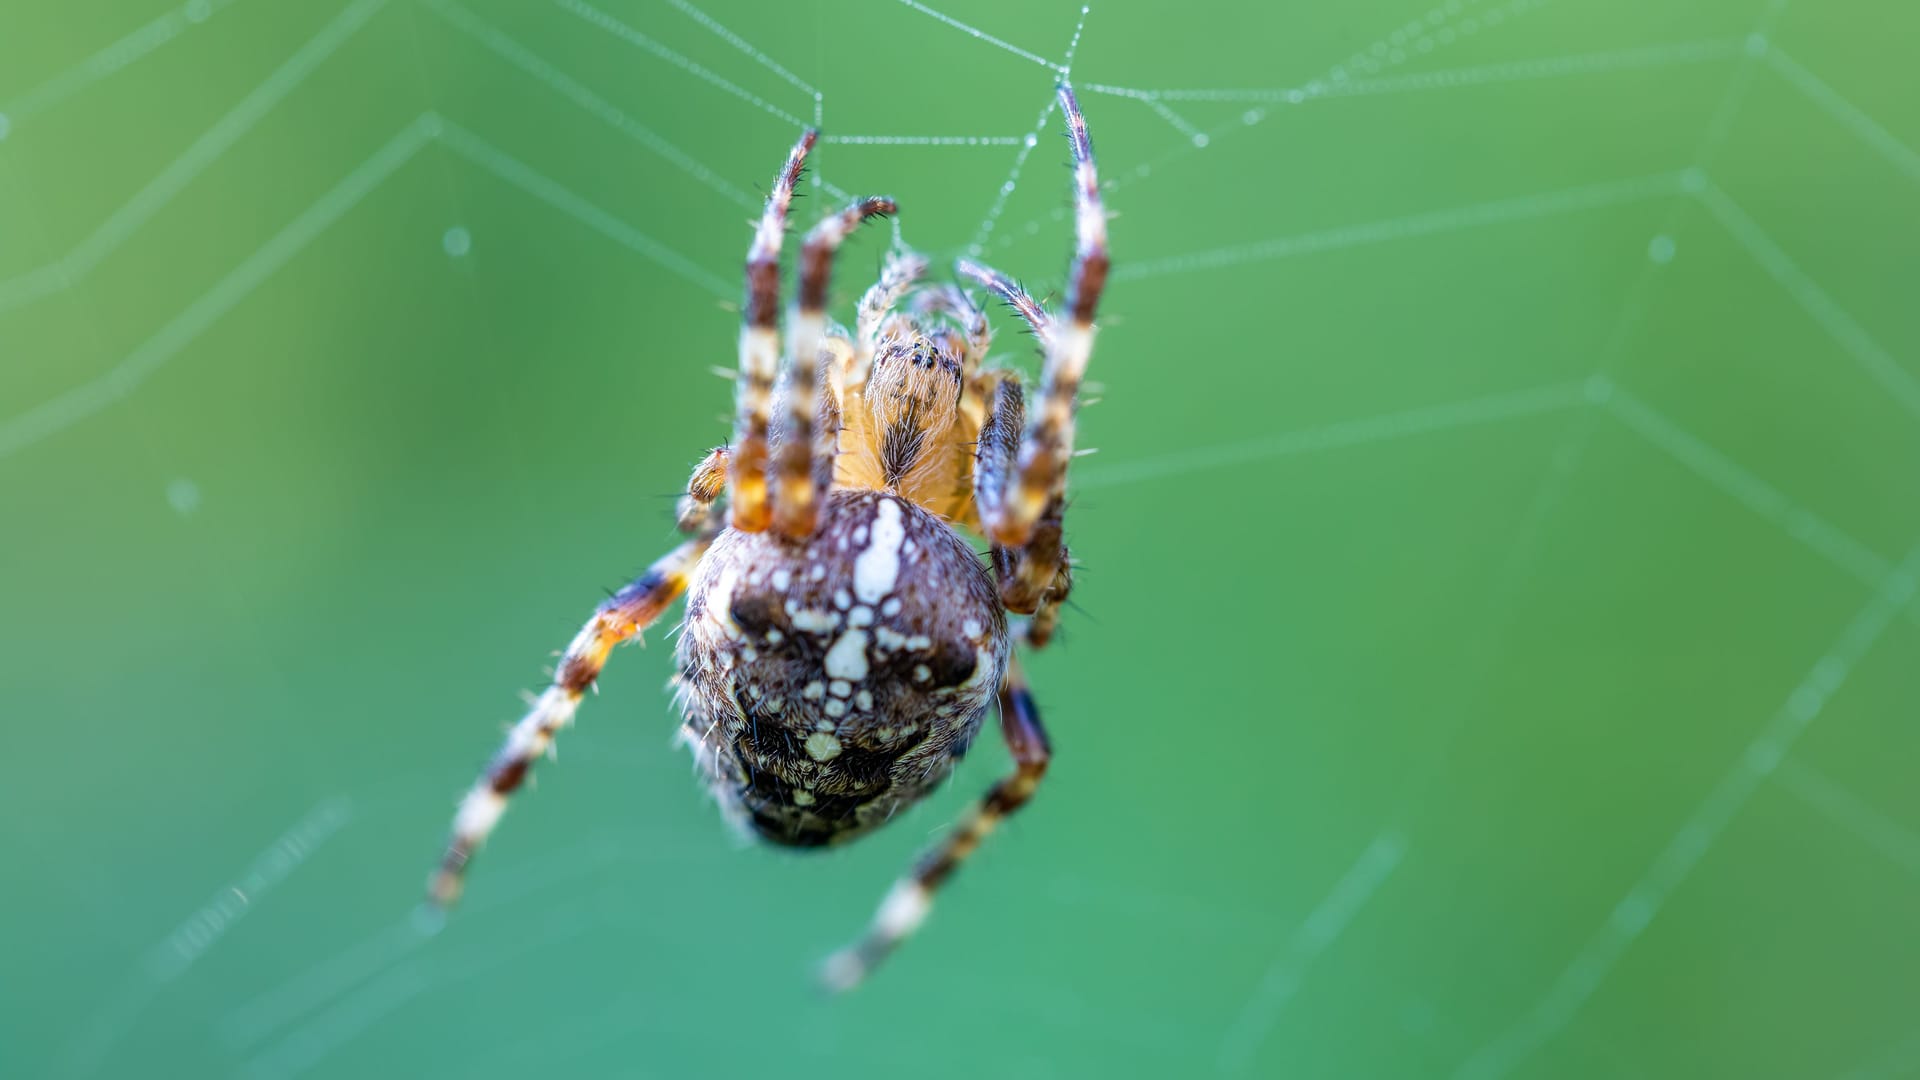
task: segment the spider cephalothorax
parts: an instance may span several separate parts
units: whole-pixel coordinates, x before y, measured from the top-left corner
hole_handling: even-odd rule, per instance
[[[1058,322],[1001,273],[962,259],[958,272],[1009,302],[1044,345],[1046,359],[1032,417],[1016,375],[983,367],[992,335],[984,312],[956,285],[920,285],[926,261],[897,252],[859,303],[852,332],[830,325],[824,312],[833,257],[845,236],[863,221],[894,210],[891,199],[864,198],[815,226],[802,245],[797,300],[780,334],[780,252],[794,186],[817,136],[806,132],[777,176],[748,256],[733,443],[711,451],[695,470],[679,512],[687,540],[604,604],[566,650],[553,679],[462,803],[430,898],[443,907],[458,897],[468,862],[619,642],[637,636],[684,590],[689,596],[676,679],[685,715],[682,732],[724,810],[754,835],[785,846],[818,847],[852,838],[884,823],[952,771],[993,705],[1016,767],[886,898],[864,940],[828,963],[827,981],[840,989],[856,983],[924,918],[934,892],[1000,820],[1030,799],[1050,759],[1049,744],[1010,648],[1015,638],[1045,646],[1071,582],[1062,526],[1078,389],[1092,348],[1094,312],[1107,275],[1106,223],[1086,127],[1070,88],[1059,91],[1075,161],[1077,248]],[[985,565],[959,529],[982,534],[992,547]]]

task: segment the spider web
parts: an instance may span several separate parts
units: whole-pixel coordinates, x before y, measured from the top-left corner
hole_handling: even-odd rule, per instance
[[[15,361],[0,396],[0,466],[28,503],[72,478],[62,455],[99,453],[92,433],[132,425],[135,450],[166,458],[156,413],[182,409],[176,382],[287,275],[324,256],[343,274],[415,239],[355,228],[432,161],[438,256],[471,276],[500,238],[484,208],[511,196],[529,232],[580,229],[633,266],[663,306],[733,302],[739,281],[702,218],[750,216],[777,151],[804,124],[825,128],[807,212],[890,180],[909,208],[886,239],[946,259],[966,253],[1053,284],[1068,245],[1054,83],[1074,83],[1094,129],[1118,252],[1098,374],[1116,397],[1085,420],[1107,451],[1076,471],[1089,522],[1129,520],[1121,502],[1235,477],[1208,499],[1373,458],[1404,471],[1431,448],[1489,440],[1542,466],[1514,477],[1515,511],[1465,600],[1483,634],[1457,680],[1477,705],[1519,653],[1566,519],[1596,505],[1623,456],[1733,509],[1740,537],[1820,582],[1808,624],[1737,699],[1755,701],[1624,848],[1569,888],[1559,922],[1529,942],[1480,926],[1466,955],[1498,965],[1497,985],[1459,1002],[1379,954],[1431,928],[1422,893],[1465,887],[1488,905],[1528,850],[1503,847],[1478,885],[1422,817],[1456,803],[1476,720],[1464,709],[1439,717],[1416,759],[1342,809],[1319,849],[1265,856],[1289,867],[1266,895],[1233,895],[1238,879],[1165,881],[1111,857],[1085,873],[1044,865],[1047,911],[1092,913],[1130,935],[1178,925],[1178,944],[1215,952],[1201,1011],[1034,968],[1020,988],[948,971],[940,983],[959,1003],[1004,993],[1040,1041],[1004,1064],[1016,1075],[1072,1075],[1103,1054],[1252,1076],[1302,1062],[1350,1076],[1385,1068],[1339,1040],[1317,1040],[1309,1022],[1392,1027],[1397,1070],[1475,1078],[1682,1071],[1685,1053],[1633,1046],[1609,987],[1679,944],[1651,937],[1714,869],[1756,813],[1847,838],[1846,867],[1910,903],[1920,852],[1912,807],[1864,790],[1801,747],[1854,692],[1913,703],[1875,664],[1914,642],[1918,520],[1861,513],[1796,463],[1754,462],[1683,417],[1689,400],[1644,362],[1679,270],[1700,250],[1808,330],[1794,345],[1895,432],[1845,464],[1905,454],[1920,420],[1915,331],[1802,229],[1770,220],[1781,202],[1742,184],[1756,110],[1813,118],[1802,127],[1909,203],[1920,174],[1913,119],[1855,101],[1847,72],[1811,59],[1845,19],[1757,0],[1608,33],[1595,5],[1569,0],[1467,0],[1354,14],[1312,42],[1199,49],[1201,63],[1114,40],[1139,17],[1097,4],[1014,15],[911,0],[812,17],[814,41],[769,26],[748,6],[565,0],[522,8],[476,0],[362,0],[304,5],[280,28],[251,0],[195,0],[109,31],[0,95],[0,189],[15,236],[0,271],[0,342]],[[698,1061],[723,1029],[638,989],[505,1019],[448,1054],[405,1033],[424,1014],[564,993],[565,976],[539,959],[618,928],[689,972],[720,931],[695,919],[688,944],[624,916],[619,866],[700,867],[709,836],[659,824],[600,829],[532,855],[489,852],[489,880],[460,917],[479,931],[434,937],[403,914],[330,924],[323,899],[394,870],[367,852],[374,824],[411,831],[419,790],[443,783],[395,764],[359,781],[315,774],[284,824],[225,834],[182,896],[213,897],[161,911],[135,896],[96,920],[165,931],[101,948],[100,969],[54,997],[72,1013],[29,1058],[71,1076],[123,1074],[151,1055],[198,1055],[201,1071],[263,1077],[325,1075],[393,1047],[462,1075],[619,1059],[638,1039]],[[1357,409],[1335,395],[1253,420],[1221,398],[1287,392],[1290,362],[1259,356],[1202,374],[1203,357],[1178,357],[1163,409],[1196,413],[1181,440],[1136,433],[1161,414],[1143,399],[1182,318],[1208,324],[1207,343],[1273,342],[1271,292],[1375,258],[1470,251],[1486,237],[1540,237],[1596,219],[1638,246],[1623,286],[1568,317],[1593,339],[1570,360],[1459,380],[1409,361]],[[1668,79],[1703,122],[1624,159],[1486,169],[1478,192],[1288,154],[1332,109],[1374,107],[1400,127],[1457,122],[1498,95],[1613,94],[1635,79]],[[344,94],[365,69],[382,119],[341,123],[354,137],[303,152],[304,202],[272,219],[234,215],[243,250],[210,254],[149,304],[122,275],[156,233],[179,245],[181,208],[235,183],[228,160],[314,119],[313,85]],[[171,67],[244,40],[229,22],[284,45],[255,78],[191,100],[193,127],[95,217],[75,217],[56,186],[85,127]],[[1808,1001],[1802,1023],[1851,1055],[1813,1063],[1831,1074],[1898,1077],[1920,1068],[1920,1047],[1896,1025],[1850,1029]],[[862,1036],[816,1012],[788,1018],[813,1039],[788,1047],[800,1073],[835,1071]],[[624,203],[608,177],[554,154],[569,139],[639,166],[648,196]],[[266,708],[296,713],[301,672],[268,645],[251,644]],[[161,500],[183,522],[213,512],[198,478],[150,465]],[[943,73],[889,99],[849,55]],[[464,332],[481,340],[517,333],[475,286]],[[239,584],[222,585],[229,619],[263,630],[278,621]],[[445,93],[460,78],[541,93],[536,101]],[[1316,175],[1348,179],[1354,193],[1304,214]],[[1094,564],[1104,637],[1138,616],[1103,590]],[[219,785],[224,811],[253,819],[256,786]],[[513,483],[525,519],[553,514],[531,483]],[[1228,194],[1249,172],[1273,177],[1272,192]],[[193,1030],[197,1050],[164,1050],[169,1026]],[[1890,928],[1822,928],[1852,946]],[[502,469],[531,471],[534,451],[515,443]],[[430,769],[447,749],[434,738],[412,755]],[[1336,342],[1316,342],[1317,362],[1351,360]],[[1836,407],[1804,423],[1837,439]],[[638,70],[650,93],[625,93],[621,74]],[[374,246],[341,256],[342,232]],[[1121,965],[1126,987],[1159,978]],[[1068,1044],[1091,1026],[1109,1045]],[[981,104],[953,107],[955,80]],[[1173,857],[1163,874],[1206,872]]]

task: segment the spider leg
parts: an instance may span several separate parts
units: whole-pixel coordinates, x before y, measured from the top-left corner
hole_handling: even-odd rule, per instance
[[[1015,772],[996,783],[941,844],[925,854],[910,873],[896,882],[880,905],[865,935],[856,944],[831,956],[821,971],[822,980],[830,990],[845,991],[857,985],[918,927],[929,912],[934,894],[1002,821],[1029,801],[1038,787],[1052,757],[1049,742],[1018,662],[1011,662],[999,692],[998,707],[1003,734],[1015,763]]]
[[[840,398],[845,395],[856,354],[856,347],[852,338],[845,328],[835,323],[829,322],[822,344],[822,370],[826,376],[823,382],[827,394],[833,397],[832,407],[837,413]],[[823,402],[823,410],[828,404]]]
[[[840,434],[844,427],[840,389],[835,386],[835,376],[846,356],[851,354],[851,344],[839,328],[831,328],[825,339],[818,366],[817,376],[821,384],[818,408],[815,415],[815,449],[812,462],[814,490],[824,492],[832,487],[839,450]]]
[[[1006,518],[1006,496],[1014,481],[1021,429],[1024,425],[1024,399],[1022,386],[1016,374],[1010,371],[995,373],[998,377],[987,396],[987,412],[976,442],[973,476],[975,506],[984,530],[991,538]],[[997,563],[1006,546],[996,543],[994,549]]]
[[[1064,545],[1061,550],[1058,570],[1051,584],[1044,592],[1035,612],[1025,628],[1024,639],[1029,646],[1036,649],[1042,648],[1050,641],[1059,619],[1059,609],[1069,596],[1072,584],[1071,569],[1071,559]]]
[[[819,499],[825,490],[815,459],[821,449],[813,431],[821,405],[818,374],[826,329],[825,308],[833,258],[845,236],[865,220],[894,212],[896,203],[885,197],[872,197],[856,202],[838,214],[825,218],[808,233],[801,253],[801,275],[796,310],[789,324],[784,392],[788,415],[776,450],[773,526],[784,535],[797,539],[811,535],[816,525]]]
[[[964,376],[970,380],[976,376],[988,355],[992,339],[991,327],[985,310],[972,302],[965,292],[957,287],[952,287],[952,293],[965,305],[960,314],[964,324],[966,339],[966,348],[963,359]]]
[[[1047,576],[1045,548],[1049,541],[1037,526],[1023,545],[1000,542],[1016,525],[1011,499],[1020,483],[1018,468],[1025,417],[1023,390],[1015,373],[1005,372],[986,395],[987,415],[977,444],[974,477],[975,505],[983,531],[994,541],[994,558],[1004,603],[1017,614],[1034,613],[1036,581]],[[962,258],[956,262],[957,271],[1005,301],[1024,319],[1044,348],[1051,348],[1052,318],[1015,280],[994,268]],[[1023,556],[1022,552],[1037,545],[1034,559]]]
[[[1092,349],[1095,330],[1093,321],[1109,270],[1106,218],[1087,126],[1070,86],[1061,85],[1059,92],[1075,163],[1076,252],[1068,276],[1064,320],[1049,319],[1024,293],[1002,276],[976,264],[962,263],[961,271],[1008,299],[1037,331],[1046,348],[1036,411],[1028,418],[1011,482],[997,520],[983,522],[995,543],[1026,547],[1042,524],[1064,501],[1068,467],[1072,457],[1077,396]]]
[[[1027,544],[1019,547],[996,545],[993,551],[1002,604],[1012,613],[1030,615],[1039,611],[1043,605],[1064,600],[1070,583],[1070,573],[1067,568],[1068,549],[1064,543],[1064,505],[1055,501],[1049,503]]]
[[[677,503],[677,526],[681,532],[691,535],[705,531],[712,526],[712,506],[725,486],[732,455],[726,446],[713,448],[696,467],[690,477],[686,492]]]
[[[1064,497],[1053,496],[1024,545],[994,544],[992,553],[1002,603],[1010,612],[1035,616],[1028,626],[1029,642],[1037,647],[1047,642],[1057,620],[1056,607],[1065,598],[1071,583],[1063,531]],[[975,452],[974,503],[984,527],[991,533],[994,524],[1005,520],[1007,494],[1015,483],[1024,413],[1022,387],[1013,373],[1002,373],[989,395],[987,418],[982,425]]]
[[[1065,325],[1051,325],[1045,337],[1046,353],[1039,392],[1041,408],[1028,420],[1017,465],[1017,482],[1008,495],[1008,512],[995,539],[1008,544],[1029,545],[1047,520],[1056,519],[1064,499],[1068,466],[1072,457],[1077,393],[1091,353],[1095,329],[1093,321],[1108,272],[1106,217],[1086,123],[1071,88],[1062,84],[1059,93],[1075,163],[1076,253],[1068,276]]]
[[[1010,305],[1028,324],[1044,347],[1050,340],[1051,317],[1015,280],[1000,271],[968,259],[962,258],[956,261],[957,272],[981,285]]]
[[[879,280],[863,294],[857,311],[854,342],[855,349],[845,382],[848,387],[860,387],[867,380],[884,321],[903,295],[927,270],[927,260],[916,254],[895,252],[888,255]]]
[[[742,531],[757,532],[766,529],[772,517],[767,480],[771,399],[780,349],[777,325],[780,305],[780,253],[793,192],[807,155],[817,140],[817,132],[808,128],[794,146],[768,194],[765,210],[747,256],[745,302],[739,344],[740,377],[736,386],[736,411],[731,472],[731,526]]]
[[[993,555],[1003,604],[1013,613],[1033,615],[1026,632],[1031,646],[1044,646],[1057,624],[1057,609],[1071,588],[1071,571],[1063,534],[1067,472],[1073,453],[1075,408],[1094,336],[1093,318],[1107,277],[1106,220],[1085,121],[1070,88],[1062,85],[1060,95],[1075,160],[1076,254],[1069,275],[1065,320],[1055,320],[1014,281],[992,268],[964,259],[957,264],[958,271],[1007,301],[1032,328],[1046,350],[1037,411],[1027,418],[1018,383],[1007,375],[992,390],[976,453],[974,499],[981,525],[994,545]]]
[[[583,696],[595,681],[613,646],[634,637],[654,622],[686,588],[689,575],[720,530],[711,507],[722,491],[730,454],[725,447],[713,449],[694,470],[679,506],[680,527],[689,537],[601,605],[563,653],[552,682],[510,732],[488,767],[463,799],[456,814],[448,846],[429,884],[429,902],[444,910],[458,900],[468,864],[501,819],[509,799],[551,745],[557,732],[571,721]]]

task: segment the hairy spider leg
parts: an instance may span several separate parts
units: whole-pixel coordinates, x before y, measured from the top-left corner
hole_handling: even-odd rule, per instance
[[[845,991],[856,986],[924,922],[936,893],[1004,819],[1025,805],[1036,791],[1051,761],[1051,748],[1023,673],[1016,661],[1010,661],[997,698],[1003,736],[1016,766],[1012,774],[998,781],[941,844],[925,854],[910,873],[896,882],[882,901],[865,935],[855,944],[832,955],[822,968],[821,979],[830,990]]]
[[[711,506],[720,493],[728,455],[724,447],[711,451],[692,474],[679,511],[683,527],[692,534],[601,605],[563,653],[552,681],[509,733],[487,768],[460,803],[445,853],[429,884],[429,902],[443,910],[459,900],[468,866],[504,814],[510,796],[521,787],[536,761],[549,750],[558,731],[570,723],[583,696],[597,678],[612,648],[646,630],[686,588],[690,574],[720,530]]]
[[[908,289],[926,272],[927,262],[923,257],[911,253],[893,252],[887,257],[879,278],[864,294],[857,308],[853,355],[844,380],[846,387],[860,387],[867,381],[884,322]]]
[[[736,386],[736,410],[731,468],[731,526],[742,531],[758,532],[770,525],[772,514],[767,481],[771,400],[780,351],[778,324],[781,291],[779,257],[794,189],[808,154],[817,141],[818,132],[808,128],[794,146],[768,194],[766,206],[747,257],[745,302],[739,344],[739,380]]]
[[[1044,349],[1050,341],[1051,318],[1020,284],[1007,275],[989,266],[964,258],[956,260],[956,271],[979,284],[1000,298],[1016,311],[1029,326]]]
[[[983,532],[994,541],[993,556],[1004,605],[1016,613],[1033,614],[1040,602],[1040,592],[1051,580],[1062,557],[1058,554],[1060,513],[1045,514],[1024,543],[1016,545],[998,540],[1014,527],[1013,501],[1021,482],[1018,469],[1025,418],[1023,389],[1015,372],[1005,372],[987,396],[987,412],[975,454],[974,497]],[[956,271],[1005,301],[1026,323],[1051,356],[1053,319],[1016,280],[992,267],[963,258],[956,261]]]
[[[1058,560],[1058,569],[1051,584],[1043,593],[1025,629],[1024,638],[1030,646],[1037,649],[1048,643],[1058,625],[1060,608],[1070,594],[1072,583],[1072,561],[1069,552],[1063,544]]]
[[[1045,336],[1046,348],[1038,395],[1038,408],[1028,419],[1017,465],[1017,482],[1007,499],[1007,510],[992,538],[999,543],[1024,546],[1057,502],[1063,501],[1074,439],[1074,418],[1078,391],[1094,344],[1094,319],[1109,269],[1106,217],[1086,122],[1070,87],[1063,84],[1058,90],[1074,160],[1074,189],[1077,240],[1065,296],[1065,318],[1050,325]]]
[[[818,459],[832,456],[834,432],[822,429],[816,437],[816,424],[822,405],[818,376],[826,328],[825,308],[834,255],[845,237],[863,221],[895,212],[897,206],[891,198],[870,196],[819,222],[809,233],[802,247],[800,283],[795,311],[788,325],[783,395],[789,412],[776,450],[773,525],[782,535],[801,540],[816,531],[818,506],[832,477],[830,464],[823,470]]]
[[[975,499],[983,529],[995,545],[994,555],[1003,602],[1010,611],[1035,616],[1028,629],[1032,644],[1045,644],[1057,623],[1057,609],[1071,586],[1071,570],[1063,530],[1067,475],[1073,452],[1078,391],[1092,350],[1095,316],[1108,271],[1106,217],[1087,126],[1071,88],[1063,84],[1058,90],[1075,164],[1076,251],[1069,271],[1064,320],[1054,320],[1016,281],[991,268],[962,258],[957,270],[1005,300],[1022,316],[1042,342],[1045,354],[1036,412],[1026,418],[1018,386],[1005,379],[995,388],[976,454]],[[1010,428],[1023,425],[1017,450],[1009,450]]]
[[[713,505],[726,485],[731,459],[729,447],[715,447],[698,463],[690,476],[686,493],[679,498],[676,509],[677,526],[682,533],[692,535],[708,530],[713,524]]]
[[[988,394],[986,414],[976,443],[973,475],[975,508],[985,533],[991,538],[995,525],[1005,519],[1007,494],[1015,481],[1015,468],[1024,416],[1023,389],[1016,372],[998,372],[1000,377]],[[996,542],[993,547],[996,563],[1015,550]],[[1007,571],[1000,567],[999,577],[1003,595],[1008,583]]]
[[[1064,542],[1064,499],[1055,496],[1025,545],[1015,547],[996,543],[991,550],[1002,603],[1010,612],[1033,615],[1027,629],[1029,643],[1036,647],[1046,644],[1058,622],[1058,607],[1066,598],[1071,586],[1070,557]],[[983,522],[1004,511],[1004,497],[1014,479],[1024,409],[1021,385],[1008,373],[993,389],[975,453],[975,501]]]

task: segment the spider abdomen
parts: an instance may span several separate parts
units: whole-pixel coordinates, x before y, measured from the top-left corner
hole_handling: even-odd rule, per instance
[[[1010,644],[994,584],[970,546],[945,521],[910,501],[871,490],[839,490],[827,495],[815,534],[803,541],[728,529],[716,540],[689,583],[686,625],[677,653],[686,737],[724,809],[761,838],[781,845],[812,847],[848,839],[884,822],[948,774],[970,743],[1003,678]]]

